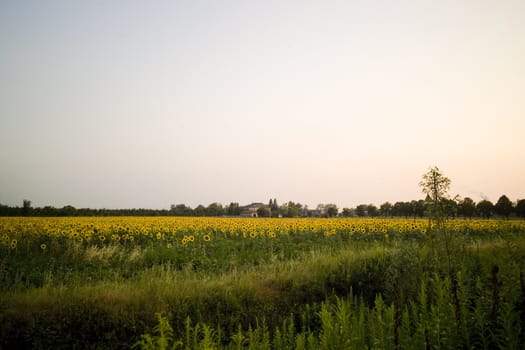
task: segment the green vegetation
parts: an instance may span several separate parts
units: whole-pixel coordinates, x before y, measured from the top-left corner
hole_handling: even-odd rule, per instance
[[[1,264],[0,343],[2,348],[131,348],[165,348],[169,345],[182,349],[338,349],[389,348],[393,349],[454,348],[519,349],[525,335],[525,288],[523,274],[525,259],[525,241],[522,230],[505,229],[507,223],[493,221],[491,230],[479,228],[448,236],[436,235],[432,241],[424,234],[377,235],[373,233],[349,235],[341,230],[331,235],[321,232],[280,234],[275,237],[231,237],[214,235],[212,240],[189,248],[183,252],[168,248],[154,237],[147,243],[128,243],[80,244],[65,238],[50,243],[43,249],[39,240],[25,242],[19,238],[16,249],[3,245]],[[343,225],[347,219],[334,219],[334,223]]]

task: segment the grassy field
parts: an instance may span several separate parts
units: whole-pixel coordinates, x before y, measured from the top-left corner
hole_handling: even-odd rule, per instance
[[[184,349],[417,349],[443,348],[520,349],[525,342],[525,284],[523,274],[525,259],[525,221],[467,220],[449,220],[445,230],[438,230],[422,219],[251,219],[229,218],[0,218],[0,348],[82,349],[146,347],[162,348],[165,343]]]

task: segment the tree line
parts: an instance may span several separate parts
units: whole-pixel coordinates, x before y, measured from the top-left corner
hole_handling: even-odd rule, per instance
[[[443,199],[445,212],[448,217],[459,217],[468,218],[479,217],[483,218],[500,217],[509,218],[512,216],[525,218],[525,199],[519,200],[514,203],[505,195],[502,195],[495,204],[486,199],[476,202],[468,196],[463,199]],[[362,204],[353,209],[343,208],[342,216],[357,216],[361,217],[365,216],[376,217],[380,216],[385,217],[424,217],[427,213],[427,207],[431,199],[427,198],[424,200],[415,200],[404,202],[396,202],[393,204],[386,202],[377,207],[372,204]]]
[[[216,202],[206,205],[199,205],[193,208],[184,204],[172,204],[169,209],[147,209],[143,208],[123,209],[106,209],[78,208],[68,205],[58,209],[51,206],[33,207],[30,200],[23,200],[22,206],[9,206],[0,204],[0,216],[215,216],[246,216],[269,217],[337,217],[426,217],[429,200],[428,196],[425,200],[398,201],[394,203],[386,202],[378,206],[371,204],[361,204],[352,209],[346,207],[341,210],[334,204],[319,204],[314,210],[300,203],[289,201],[279,205],[276,199],[270,199],[267,204],[257,203],[242,207],[237,201],[226,205]],[[507,218],[514,217],[525,218],[525,199],[518,200],[514,204],[506,195],[502,195],[495,204],[486,199],[476,202],[468,197],[461,199],[445,199],[445,209],[448,216],[470,218],[479,217],[483,218],[500,217]]]

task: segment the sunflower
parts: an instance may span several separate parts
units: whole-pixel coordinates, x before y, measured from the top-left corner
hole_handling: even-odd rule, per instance
[[[15,239],[14,238],[11,242],[11,248],[14,249],[17,247],[17,240]]]
[[[207,234],[203,236],[203,240],[206,242],[209,242],[211,240],[211,236],[208,234]]]
[[[47,247],[45,243],[44,243],[40,245],[41,250],[44,251],[45,251]]]

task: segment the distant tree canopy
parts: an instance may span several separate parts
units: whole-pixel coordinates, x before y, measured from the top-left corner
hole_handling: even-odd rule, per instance
[[[270,215],[270,209],[266,207],[260,206],[262,207],[258,208],[256,212],[258,217],[269,217]]]
[[[522,200],[518,200],[516,205],[515,210],[517,216],[523,218],[525,218],[525,199],[520,199]]]
[[[305,205],[291,201],[286,202],[279,207],[276,199],[270,199],[268,204],[259,203],[260,207],[253,210],[257,217],[353,217],[407,217],[421,218],[427,215],[427,203],[436,196],[432,189],[440,186],[430,188],[426,200],[397,201],[393,204],[386,202],[377,207],[373,204],[360,204],[353,208],[344,207],[340,213],[336,204],[319,204],[313,211]],[[215,201],[207,206],[201,204],[194,208],[183,204],[172,204],[168,210],[162,209],[98,209],[82,208],[78,209],[68,204],[60,209],[51,206],[33,207],[31,200],[23,199],[21,207],[12,207],[0,204],[0,216],[234,216],[241,216],[246,207],[240,205],[237,201],[225,206]],[[496,215],[507,219],[513,216],[525,219],[525,199],[520,199],[514,205],[506,195],[502,195],[495,204],[485,199],[477,203],[472,198],[466,197],[461,200],[455,200],[441,196],[439,202],[448,217],[460,216],[466,218],[478,217],[490,218]]]
[[[483,200],[476,204],[476,209],[479,215],[480,216],[484,218],[489,218],[491,217],[493,213],[494,207],[493,203],[488,200]]]
[[[226,214],[229,216],[239,216],[241,213],[241,209],[239,203],[235,202],[231,202],[226,208]]]
[[[470,198],[466,197],[458,203],[458,215],[465,217],[471,218],[472,217],[476,214],[476,205],[474,201]]]
[[[506,218],[508,218],[513,211],[514,210],[513,205],[509,198],[505,195],[502,195],[498,200],[494,207],[494,210],[497,214]]]
[[[338,207],[334,204],[328,204],[324,207],[326,208],[326,213],[328,217],[334,217],[338,215]]]

